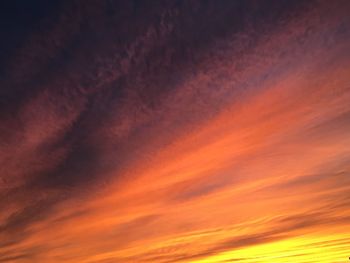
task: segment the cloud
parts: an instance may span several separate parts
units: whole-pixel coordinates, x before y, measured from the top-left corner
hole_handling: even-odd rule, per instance
[[[47,4],[40,1],[33,8],[25,4],[21,8],[8,4],[13,16],[0,16],[13,30],[1,27],[3,43],[0,101],[0,255],[0,261],[24,262],[33,260],[47,262],[149,262],[194,261],[234,253],[221,261],[253,262],[256,258],[245,255],[243,250],[291,240],[297,237],[310,237],[310,245],[327,244],[325,239],[348,240],[340,231],[349,221],[348,180],[349,139],[346,132],[349,126],[348,47],[347,14],[350,6],[346,3],[267,1],[260,2],[232,1],[207,2],[197,1],[170,1],[148,4],[137,1],[100,1],[85,3],[78,1]],[[298,249],[293,256],[307,258],[311,251]],[[308,236],[315,228],[322,237]],[[261,256],[262,261],[274,253],[270,251]]]

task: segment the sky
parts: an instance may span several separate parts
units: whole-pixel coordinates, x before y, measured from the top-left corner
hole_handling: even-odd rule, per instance
[[[156,1],[124,0],[21,1],[15,0],[0,3],[0,262],[90,263],[141,262],[162,263],[178,262],[301,263],[348,263],[350,255],[350,1],[228,0],[168,0]]]

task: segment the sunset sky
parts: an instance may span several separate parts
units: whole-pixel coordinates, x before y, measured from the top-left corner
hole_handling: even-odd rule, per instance
[[[295,0],[113,0],[25,1],[1,1],[0,33],[0,262],[28,263],[144,263],[196,262],[215,263],[342,263],[349,262],[350,252],[350,0],[299,1]]]

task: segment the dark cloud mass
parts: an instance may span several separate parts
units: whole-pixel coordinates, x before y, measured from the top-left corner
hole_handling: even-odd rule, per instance
[[[284,0],[242,1],[170,0],[160,1],[118,0],[28,1],[13,0],[0,2],[0,262],[188,262],[208,258],[208,262],[255,262],[253,258],[240,254],[213,259],[211,257],[230,251],[267,244],[309,234],[311,229],[346,225],[349,220],[348,183],[349,167],[349,77],[350,1],[290,1]],[[294,250],[295,258],[309,257],[311,252]],[[280,198],[286,198],[285,205],[290,210],[277,209]],[[270,221],[264,229],[262,221],[250,226],[252,218]],[[324,244],[325,239],[312,239],[305,245]],[[212,205],[219,208],[215,213],[209,213]],[[260,262],[271,262],[269,258],[262,256]],[[331,237],[342,241],[350,236]],[[251,231],[243,232],[245,222]],[[299,202],[304,204],[305,211],[300,210]]]

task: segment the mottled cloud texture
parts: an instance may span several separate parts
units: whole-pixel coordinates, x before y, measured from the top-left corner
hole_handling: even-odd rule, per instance
[[[0,86],[0,262],[228,262],[346,262],[350,253],[350,2],[345,0],[325,1],[223,1],[190,0],[186,1],[99,1],[9,1],[1,3]]]

